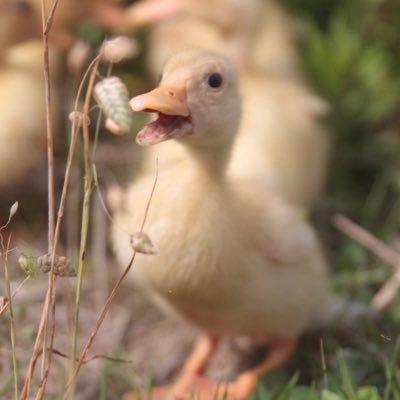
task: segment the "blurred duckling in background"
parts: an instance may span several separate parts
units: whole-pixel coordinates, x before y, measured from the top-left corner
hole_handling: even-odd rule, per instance
[[[294,352],[298,338],[306,331],[322,324],[331,314],[333,304],[329,289],[326,264],[313,230],[303,222],[292,208],[261,185],[226,174],[230,154],[239,125],[241,108],[237,76],[233,64],[220,54],[190,50],[177,53],[166,64],[160,86],[151,92],[133,98],[130,103],[134,111],[156,112],[159,117],[140,131],[137,137],[138,144],[148,146],[169,140],[175,147],[184,148],[179,161],[163,166],[160,170],[145,228],[157,251],[155,255],[137,255],[131,275],[137,286],[143,289],[159,307],[202,328],[204,334],[183,368],[182,373],[173,387],[154,391],[165,399],[188,398],[193,389],[199,389],[200,394],[214,396],[217,385],[202,376],[219,338],[225,336],[244,336],[269,344],[269,353],[259,365],[242,373],[227,386],[228,398],[239,400],[247,399],[254,390],[259,377],[286,362]],[[121,264],[126,267],[133,253],[127,233],[139,230],[154,179],[150,174],[132,184],[126,193],[120,211],[115,214],[112,230],[113,247]]]
[[[25,175],[41,161],[46,159],[46,116],[43,73],[43,48],[42,41],[33,39],[10,47],[3,51],[0,67],[0,184],[1,190],[17,186]],[[53,78],[56,78],[59,61],[57,55],[52,51],[51,69]],[[57,115],[58,105],[57,96],[52,96],[52,104],[53,116]],[[52,87],[56,90],[56,79],[54,79]]]
[[[124,13],[124,8],[121,1],[105,0],[70,0],[66,1],[58,1],[52,22],[49,36],[49,40],[54,44],[65,50],[70,48],[75,42],[76,38],[75,36],[77,28],[81,23],[88,22],[92,22],[101,28],[111,32],[117,32],[122,21],[122,17]],[[30,38],[41,38],[42,34],[42,0],[3,0],[0,3],[0,50],[3,39],[7,38],[8,43],[12,44],[8,38],[15,38],[14,43]],[[53,4],[53,0],[44,0],[45,15],[48,16]]]
[[[157,5],[176,11],[169,16],[164,14],[160,22],[154,26],[150,33],[149,46],[149,65],[154,75],[158,76],[165,62],[171,54],[184,47],[201,47],[220,51],[228,55],[244,70],[254,72],[258,71],[271,72],[277,75],[300,77],[300,65],[297,48],[298,30],[294,22],[279,5],[272,1],[256,0],[222,0],[217,2],[210,0],[201,1],[195,0],[143,0],[131,6],[132,12],[138,7]]]
[[[37,37],[38,39],[41,34],[41,28],[36,19],[34,10],[29,0],[2,0],[0,3],[0,59],[4,51],[11,45],[16,44],[25,40]]]
[[[293,204],[308,209],[315,203],[323,188],[329,159],[329,137],[321,121],[328,111],[326,103],[311,92],[300,71],[296,44],[298,36],[293,22],[274,1],[251,0],[247,1],[225,0],[219,2],[187,0],[144,0],[131,6],[131,16],[137,6],[168,4],[175,4],[175,14],[158,22],[150,32],[149,45],[149,67],[154,76],[159,76],[162,66],[168,57],[178,50],[190,46],[220,51],[229,56],[241,69],[241,91],[244,98],[243,118],[228,170],[230,176],[257,180],[261,184],[274,189]],[[161,165],[181,159],[183,151],[168,143],[158,148],[148,151],[148,163],[145,170],[154,172],[155,161],[157,157]]]

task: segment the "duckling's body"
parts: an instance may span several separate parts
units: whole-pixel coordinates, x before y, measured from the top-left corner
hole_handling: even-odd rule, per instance
[[[232,146],[239,122],[240,108],[237,79],[232,66],[226,59],[216,54],[196,51],[178,53],[166,65],[161,86],[148,94],[135,97],[131,102],[134,111],[153,110],[159,113],[159,118],[144,128],[138,135],[139,144],[148,145],[171,139],[181,148],[181,160],[161,167],[145,228],[157,248],[157,255],[137,255],[132,273],[133,279],[159,306],[199,326],[211,337],[246,335],[255,340],[271,342],[271,356],[248,376],[241,375],[232,387],[232,398],[243,399],[253,390],[258,376],[283,363],[294,349],[296,339],[305,331],[321,323],[330,311],[331,299],[328,288],[326,265],[313,232],[285,202],[254,181],[227,176],[226,171]],[[132,253],[127,233],[139,230],[154,178],[150,174],[137,181],[129,188],[120,211],[115,214],[112,235],[114,249],[122,265],[127,265]],[[194,376],[200,373],[211,354],[213,346],[209,344],[184,367],[184,379],[180,379],[175,390],[185,393]]]
[[[5,51],[3,61],[0,68],[0,188],[4,189],[17,184],[23,176],[42,160],[46,158],[46,115],[43,73],[43,48],[40,40],[32,40],[10,47]],[[58,107],[58,100],[55,95],[52,99],[52,109],[54,117]],[[57,66],[57,55],[52,61],[52,76],[57,75],[57,71],[53,68]],[[57,84],[53,79],[53,90]]]
[[[328,298],[325,264],[312,231],[298,219],[291,209],[271,194],[266,202],[267,195],[260,196],[260,190],[240,182],[239,191],[229,182],[202,174],[198,166],[184,160],[160,172],[145,230],[157,247],[158,253],[154,256],[138,255],[132,273],[135,283],[142,287],[159,304],[209,332],[222,336],[234,336],[245,335],[259,340],[267,338],[293,338],[321,321]],[[128,192],[125,201],[127,210],[115,219],[114,242],[121,265],[127,265],[133,251],[125,234],[119,231],[119,226],[130,232],[138,231],[153,179],[149,176],[134,184]]]

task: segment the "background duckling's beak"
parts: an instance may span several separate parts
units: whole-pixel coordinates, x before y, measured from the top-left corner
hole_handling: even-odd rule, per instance
[[[179,138],[192,133],[193,127],[186,98],[186,89],[185,85],[177,85],[171,86],[163,85],[147,93],[132,98],[129,104],[134,111],[156,112],[158,115],[158,119],[145,126],[137,135],[137,142],[142,145],[152,145],[166,140]]]
[[[178,0],[141,0],[124,9],[125,14],[123,18],[122,23],[119,29],[123,31],[127,31],[149,25],[174,16],[179,15],[184,11],[182,2]]]
[[[167,115],[183,116],[187,117],[190,113],[186,101],[186,90],[184,85],[177,85],[175,86],[161,86],[147,93],[132,98],[129,104],[134,111],[145,111],[156,112]]]

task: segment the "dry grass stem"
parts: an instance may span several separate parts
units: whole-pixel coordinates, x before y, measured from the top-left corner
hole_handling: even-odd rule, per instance
[[[43,65],[45,92],[46,114],[47,147],[48,167],[48,253],[51,253],[54,247],[55,215],[55,209],[54,170],[54,140],[52,120],[51,95],[50,78],[49,55],[48,37],[58,2],[58,0],[53,0],[52,6],[48,15],[46,15],[45,0],[41,0],[43,55]],[[45,315],[44,322],[44,336],[43,349],[46,349],[47,333],[47,327],[49,312],[49,305],[53,308],[53,299],[55,299],[55,277],[53,271],[48,276],[49,282],[49,295],[50,301],[44,303],[48,306],[42,310]],[[42,360],[41,375],[43,379],[45,366],[45,356]]]
[[[347,236],[356,241],[366,248],[383,261],[396,269],[400,269],[400,254],[395,250],[358,225],[342,215],[336,215],[333,219],[333,225],[341,231],[347,235]]]
[[[372,309],[378,312],[381,312],[391,304],[395,299],[400,286],[400,269],[398,269],[392,276],[378,292],[374,296],[371,302]]]
[[[30,278],[30,276],[26,276],[24,280],[20,283],[14,292],[12,293],[11,298],[13,300],[20,290],[24,285]],[[0,318],[7,308],[8,308],[9,304],[8,298],[7,297],[7,301],[1,309],[0,307]]]
[[[29,394],[32,379],[35,368],[36,362],[42,351],[40,347],[45,327],[45,320],[48,313],[51,296],[55,300],[55,293],[50,289],[54,286],[49,286],[46,295],[41,318],[39,325],[33,350],[26,375],[24,384],[20,399],[22,400],[27,398]],[[75,148],[76,140],[79,127],[83,120],[78,117],[72,120],[72,134],[65,175],[63,189],[61,197],[55,234],[58,242],[59,228],[64,210],[65,198],[67,191],[72,164],[73,152]],[[86,79],[97,60],[97,58],[92,61],[84,75],[78,89],[75,101],[75,111],[78,109],[79,97],[80,99]],[[54,277],[54,263],[55,247],[51,250],[52,258],[52,265],[50,273],[50,277]],[[53,338],[54,333],[52,335]]]
[[[84,167],[84,196],[82,208],[82,217],[80,235],[79,264],[78,262],[77,283],[75,301],[75,307],[73,325],[71,359],[71,364],[70,368],[71,374],[75,367],[75,358],[77,350],[77,341],[79,326],[79,317],[80,299],[82,287],[84,258],[86,251],[88,231],[89,227],[90,209],[90,204],[92,189],[92,173],[90,165],[90,152],[89,121],[90,103],[100,60],[100,54],[91,65],[91,70],[83,107],[83,117],[82,121],[83,139]]]
[[[91,333],[80,355],[79,360],[73,373],[67,385],[64,397],[63,398],[64,400],[68,399],[74,383],[81,367],[91,346],[104,319],[107,314],[121,284],[126,276],[129,272],[135,259],[136,255],[136,251],[134,251],[130,260],[128,264],[114,286],[96,322],[95,327]],[[156,174],[151,192],[146,207],[140,230],[142,232],[145,224],[158,179],[158,166],[157,164]]]
[[[97,359],[102,359],[118,363],[132,363],[132,361],[130,360],[122,359],[109,356],[101,354],[96,354],[82,361],[82,364],[86,364]],[[51,350],[54,354],[59,356],[63,358],[69,359],[69,356],[59,350],[53,348]],[[76,361],[79,361],[78,357],[77,359],[76,357]]]
[[[8,252],[10,245],[11,237],[10,233],[5,250],[2,244],[2,251],[4,255],[4,280],[5,284],[6,294],[9,300],[7,304],[8,304],[10,320],[10,336],[12,356],[13,373],[14,383],[14,391],[15,399],[18,399],[18,369],[16,353],[16,344],[15,323],[12,302],[12,297],[11,293],[9,277],[8,268]],[[7,225],[10,220],[7,222]]]
[[[336,227],[352,239],[356,241],[366,248],[383,261],[393,267],[396,271],[388,282],[376,293],[371,302],[372,309],[380,313],[382,311],[393,301],[400,286],[400,253],[395,250],[358,225],[342,215],[338,215],[334,217],[333,222]]]

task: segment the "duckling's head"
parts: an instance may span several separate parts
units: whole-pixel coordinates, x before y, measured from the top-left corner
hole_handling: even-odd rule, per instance
[[[198,147],[213,147],[228,146],[232,143],[239,125],[240,115],[240,98],[238,90],[238,80],[236,71],[232,63],[226,58],[220,54],[196,50],[185,50],[171,57],[165,65],[159,87],[147,93],[133,98],[130,102],[133,111],[139,111],[154,112],[158,114],[158,118],[143,128],[137,135],[137,142],[143,146],[152,145],[170,139],[177,139],[186,145]]]

